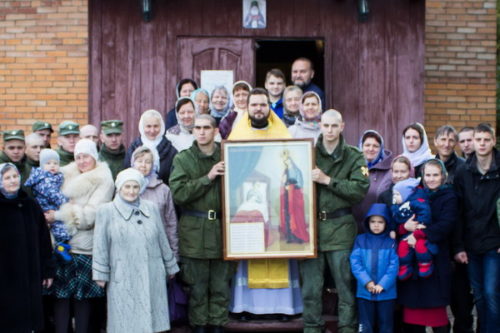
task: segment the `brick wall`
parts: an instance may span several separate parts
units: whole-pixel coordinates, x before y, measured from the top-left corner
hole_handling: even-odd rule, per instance
[[[496,0],[426,0],[425,65],[425,124],[431,141],[435,131],[439,126],[447,123],[455,126],[457,130],[466,125],[473,126],[480,122],[488,122],[495,126],[496,116]]]
[[[31,125],[35,119],[45,120],[57,125],[62,119],[70,119],[83,123],[87,123],[88,99],[88,4],[86,0],[0,0],[0,130],[19,128],[31,133]]]
[[[55,124],[64,119],[72,119],[82,124],[88,122],[88,0],[1,0],[0,5],[0,130],[18,128],[28,130],[34,119],[46,120]],[[431,139],[436,128],[445,123],[450,123],[458,128],[484,121],[495,123],[496,105],[496,81],[495,77],[496,55],[496,2],[492,0],[426,0],[426,28],[425,44],[426,48],[425,71],[425,123]]]

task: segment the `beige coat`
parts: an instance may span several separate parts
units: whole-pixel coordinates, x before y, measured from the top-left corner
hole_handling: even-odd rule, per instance
[[[114,184],[111,172],[107,164],[103,162],[97,162],[96,167],[93,169],[84,173],[80,172],[75,162],[73,162],[61,169],[64,176],[64,182],[62,188],[62,192],[71,200],[61,206],[59,210],[55,214],[55,219],[63,221],[71,235],[75,233],[69,243],[72,247],[71,252],[78,254],[92,255],[93,238],[93,234],[96,212],[98,206],[107,202],[111,201],[114,191]]]

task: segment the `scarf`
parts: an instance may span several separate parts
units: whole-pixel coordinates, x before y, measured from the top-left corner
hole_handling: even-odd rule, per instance
[[[368,130],[363,133],[363,134],[360,139],[358,144],[358,148],[362,151],[363,151],[363,145],[366,135],[371,133],[372,134],[376,135],[380,140],[380,150],[377,156],[374,160],[370,162],[365,159],[366,162],[369,170],[384,159],[386,157],[385,154],[385,146],[383,137],[376,131],[374,130]]]
[[[414,152],[409,152],[407,148],[405,143],[404,136],[402,137],[403,153],[404,156],[408,157],[414,167],[418,167],[426,161],[434,157],[433,156],[429,147],[427,135],[424,127],[420,123],[416,123],[421,127],[423,135],[422,142],[421,146]]]
[[[139,123],[139,131],[141,135],[141,140],[144,145],[151,149],[156,149],[157,146],[161,141],[163,137],[163,133],[165,133],[165,124],[161,115],[158,111],[154,110],[146,110],[141,116]],[[159,133],[156,138],[152,140],[148,138],[145,134],[144,127],[144,123],[145,119],[150,117],[159,119],[161,127]]]

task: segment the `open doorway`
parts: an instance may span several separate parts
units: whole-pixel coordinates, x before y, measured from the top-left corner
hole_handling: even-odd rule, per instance
[[[256,86],[260,87],[264,87],[265,77],[268,70],[275,68],[281,69],[285,75],[287,80],[287,85],[292,84],[290,75],[292,62],[297,58],[302,57],[308,58],[313,62],[315,71],[313,82],[324,90],[324,41],[321,39],[291,39],[287,40],[256,40],[255,44],[256,56]]]

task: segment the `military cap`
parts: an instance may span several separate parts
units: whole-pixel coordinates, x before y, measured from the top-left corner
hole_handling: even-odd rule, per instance
[[[63,121],[59,126],[58,128],[59,136],[63,136],[71,134],[75,134],[79,135],[80,133],[79,128],[79,124],[75,122],[71,121]]]
[[[32,131],[34,132],[42,130],[49,130],[51,133],[54,132],[51,124],[47,122],[37,120],[37,121],[34,122],[32,126]]]
[[[107,121],[103,121],[100,123],[102,132],[106,135],[111,134],[121,134],[122,132],[123,122],[120,120],[105,120]]]
[[[4,131],[3,134],[3,138],[4,142],[6,142],[12,140],[20,140],[24,142],[25,140],[24,131],[19,129],[17,130],[12,130]]]

